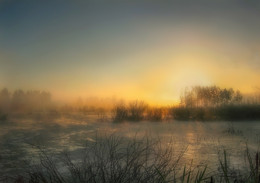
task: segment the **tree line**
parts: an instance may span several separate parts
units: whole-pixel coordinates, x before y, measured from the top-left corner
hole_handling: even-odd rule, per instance
[[[217,106],[231,104],[241,104],[243,97],[240,91],[238,90],[234,91],[234,89],[232,88],[222,88],[215,86],[197,86],[190,88],[186,88],[182,94],[181,93],[180,101],[180,105],[183,106],[192,108],[195,107],[202,107]]]
[[[11,92],[6,88],[5,88],[0,91],[0,111],[4,112],[13,111],[21,112],[28,111],[42,110],[48,108],[51,104],[51,95],[49,92],[36,90],[32,90],[24,91],[20,89],[13,91],[15,92]]]
[[[151,121],[160,121],[166,119],[185,120],[253,120],[260,119],[260,105],[259,101],[256,101],[248,103],[244,96],[243,96],[239,90],[235,90],[232,88],[221,88],[217,86],[196,86],[187,88],[181,93],[180,97],[180,101],[179,105],[175,105],[166,107],[157,107],[149,106],[142,101],[135,101],[128,104],[119,104],[114,107],[113,114],[113,119],[118,122],[127,120],[132,121],[148,120]]]
[[[260,103],[258,100],[248,103],[246,97],[242,95],[240,91],[232,88],[221,88],[217,86],[196,86],[187,88],[181,93],[179,105],[165,106],[151,106],[143,101],[132,101],[128,103],[122,102],[117,103],[114,99],[115,105],[111,108],[107,109],[102,107],[88,106],[90,101],[86,101],[86,103],[78,102],[80,104],[70,105],[66,105],[59,107],[52,102],[51,95],[49,92],[36,90],[32,90],[24,91],[19,89],[12,92],[5,88],[0,91],[0,120],[1,118],[1,114],[7,114],[10,112],[29,112],[46,111],[59,113],[60,112],[68,113],[75,112],[80,112],[86,115],[95,113],[101,116],[110,115],[114,121],[120,122],[121,121],[139,121],[143,120],[154,121],[161,121],[166,119],[187,120],[217,120],[221,119],[226,120],[235,120],[260,119]]]

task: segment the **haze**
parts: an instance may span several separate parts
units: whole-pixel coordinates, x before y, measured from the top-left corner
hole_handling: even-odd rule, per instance
[[[0,8],[0,88],[6,87],[12,90],[20,88],[27,90],[34,89],[50,91],[55,99],[66,100],[78,97],[87,97],[91,96],[106,97],[116,96],[128,99],[142,99],[153,103],[168,104],[177,101],[181,90],[187,86],[200,85],[218,85],[224,87],[233,87],[244,93],[249,93],[259,86],[260,74],[260,2],[255,0],[206,1],[201,0],[191,1],[102,1],[60,1],[56,0],[48,1],[35,1],[1,0]]]

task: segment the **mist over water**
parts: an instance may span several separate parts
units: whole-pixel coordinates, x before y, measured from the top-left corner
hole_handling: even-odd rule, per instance
[[[7,182],[26,180],[40,179],[44,180],[49,177],[49,181],[53,178],[58,179],[62,182],[70,182],[76,174],[81,180],[81,172],[72,171],[70,176],[64,176],[75,167],[82,167],[77,170],[89,172],[92,181],[102,182],[99,177],[103,175],[102,171],[107,171],[103,178],[107,181],[113,172],[117,174],[123,170],[128,172],[129,179],[139,166],[145,168],[138,171],[141,177],[149,177],[153,182],[160,178],[161,172],[171,172],[167,174],[169,180],[177,176],[180,180],[183,172],[189,167],[187,176],[196,171],[203,171],[207,179],[215,179],[219,181],[218,177],[226,177],[220,170],[224,170],[222,162],[227,166],[230,174],[236,179],[239,174],[245,176],[255,170],[251,157],[258,156],[260,144],[260,116],[259,93],[249,97],[232,88],[221,88],[217,86],[195,86],[185,89],[181,95],[179,104],[168,106],[151,105],[142,100],[126,101],[114,98],[110,99],[89,98],[85,100],[80,98],[73,103],[61,104],[54,101],[50,92],[32,90],[28,91],[16,90],[12,92],[5,88],[0,91],[0,181]],[[192,179],[198,179],[191,174]],[[251,170],[247,169],[250,163]],[[112,181],[119,180],[114,177]]]
[[[159,140],[164,144],[172,143],[174,147],[174,155],[184,153],[181,162],[182,166],[189,164],[193,161],[193,167],[206,165],[213,170],[219,168],[218,159],[225,149],[230,155],[231,166],[243,169],[246,165],[244,156],[247,146],[251,152],[258,152],[260,143],[260,126],[259,121],[240,122],[216,121],[212,122],[188,121],[142,122],[137,123],[127,122],[119,124],[101,121],[97,115],[85,115],[77,113],[54,115],[39,113],[31,115],[19,115],[10,117],[5,123],[1,122],[0,134],[0,155],[1,175],[15,175],[24,171],[24,168],[39,162],[39,152],[41,148],[49,154],[58,155],[65,151],[69,152],[75,160],[79,159],[82,155],[82,151],[87,143],[95,142],[97,136],[104,138],[113,135],[125,138],[130,140],[135,138],[140,139],[147,137],[151,139]]]
[[[48,0],[42,1],[0,0],[0,182],[30,183],[47,182],[69,183],[74,182],[143,182],[179,182],[249,182],[260,183],[260,89],[259,85],[260,73],[260,2],[256,0],[171,0],[156,1],[150,0],[102,0],[94,1]]]

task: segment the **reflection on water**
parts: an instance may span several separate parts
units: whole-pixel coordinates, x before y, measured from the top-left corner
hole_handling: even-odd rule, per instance
[[[244,163],[244,152],[247,145],[250,150],[255,152],[259,150],[260,126],[259,122],[228,122],[181,122],[175,121],[159,123],[153,122],[127,123],[117,124],[109,122],[99,122],[95,116],[84,116],[78,115],[64,115],[56,118],[45,116],[39,118],[31,117],[13,117],[3,124],[0,124],[0,174],[14,173],[22,169],[26,162],[31,162],[37,157],[38,151],[35,145],[39,146],[54,154],[66,150],[75,154],[84,147],[87,141],[94,142],[97,135],[114,134],[128,138],[147,136],[149,138],[159,139],[164,144],[173,143],[175,153],[181,153],[184,149],[185,151],[182,161],[183,164],[189,164],[192,160],[193,166],[197,166],[205,164],[212,168],[218,164],[219,153],[222,153],[224,148],[230,155],[230,159],[234,166],[238,166],[243,167]]]

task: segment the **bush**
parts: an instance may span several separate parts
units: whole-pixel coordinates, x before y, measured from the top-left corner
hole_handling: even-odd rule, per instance
[[[174,119],[179,120],[189,120],[191,116],[191,110],[190,108],[182,107],[173,107],[171,110],[171,114]]]
[[[119,104],[115,106],[112,112],[112,117],[114,122],[121,122],[125,120],[127,120],[128,116],[128,111],[125,105],[123,104]]]
[[[143,101],[139,101],[137,100],[135,101],[130,103],[129,106],[128,111],[129,109],[129,120],[134,121],[139,121],[143,119],[144,119],[144,114],[147,108],[147,106]]]
[[[164,116],[164,112],[163,108],[150,108],[147,112],[147,116],[146,116],[148,120],[153,121],[162,121]]]
[[[260,105],[226,105],[224,106],[218,107],[216,110],[216,114],[220,119],[227,120],[255,120],[260,119]]]

